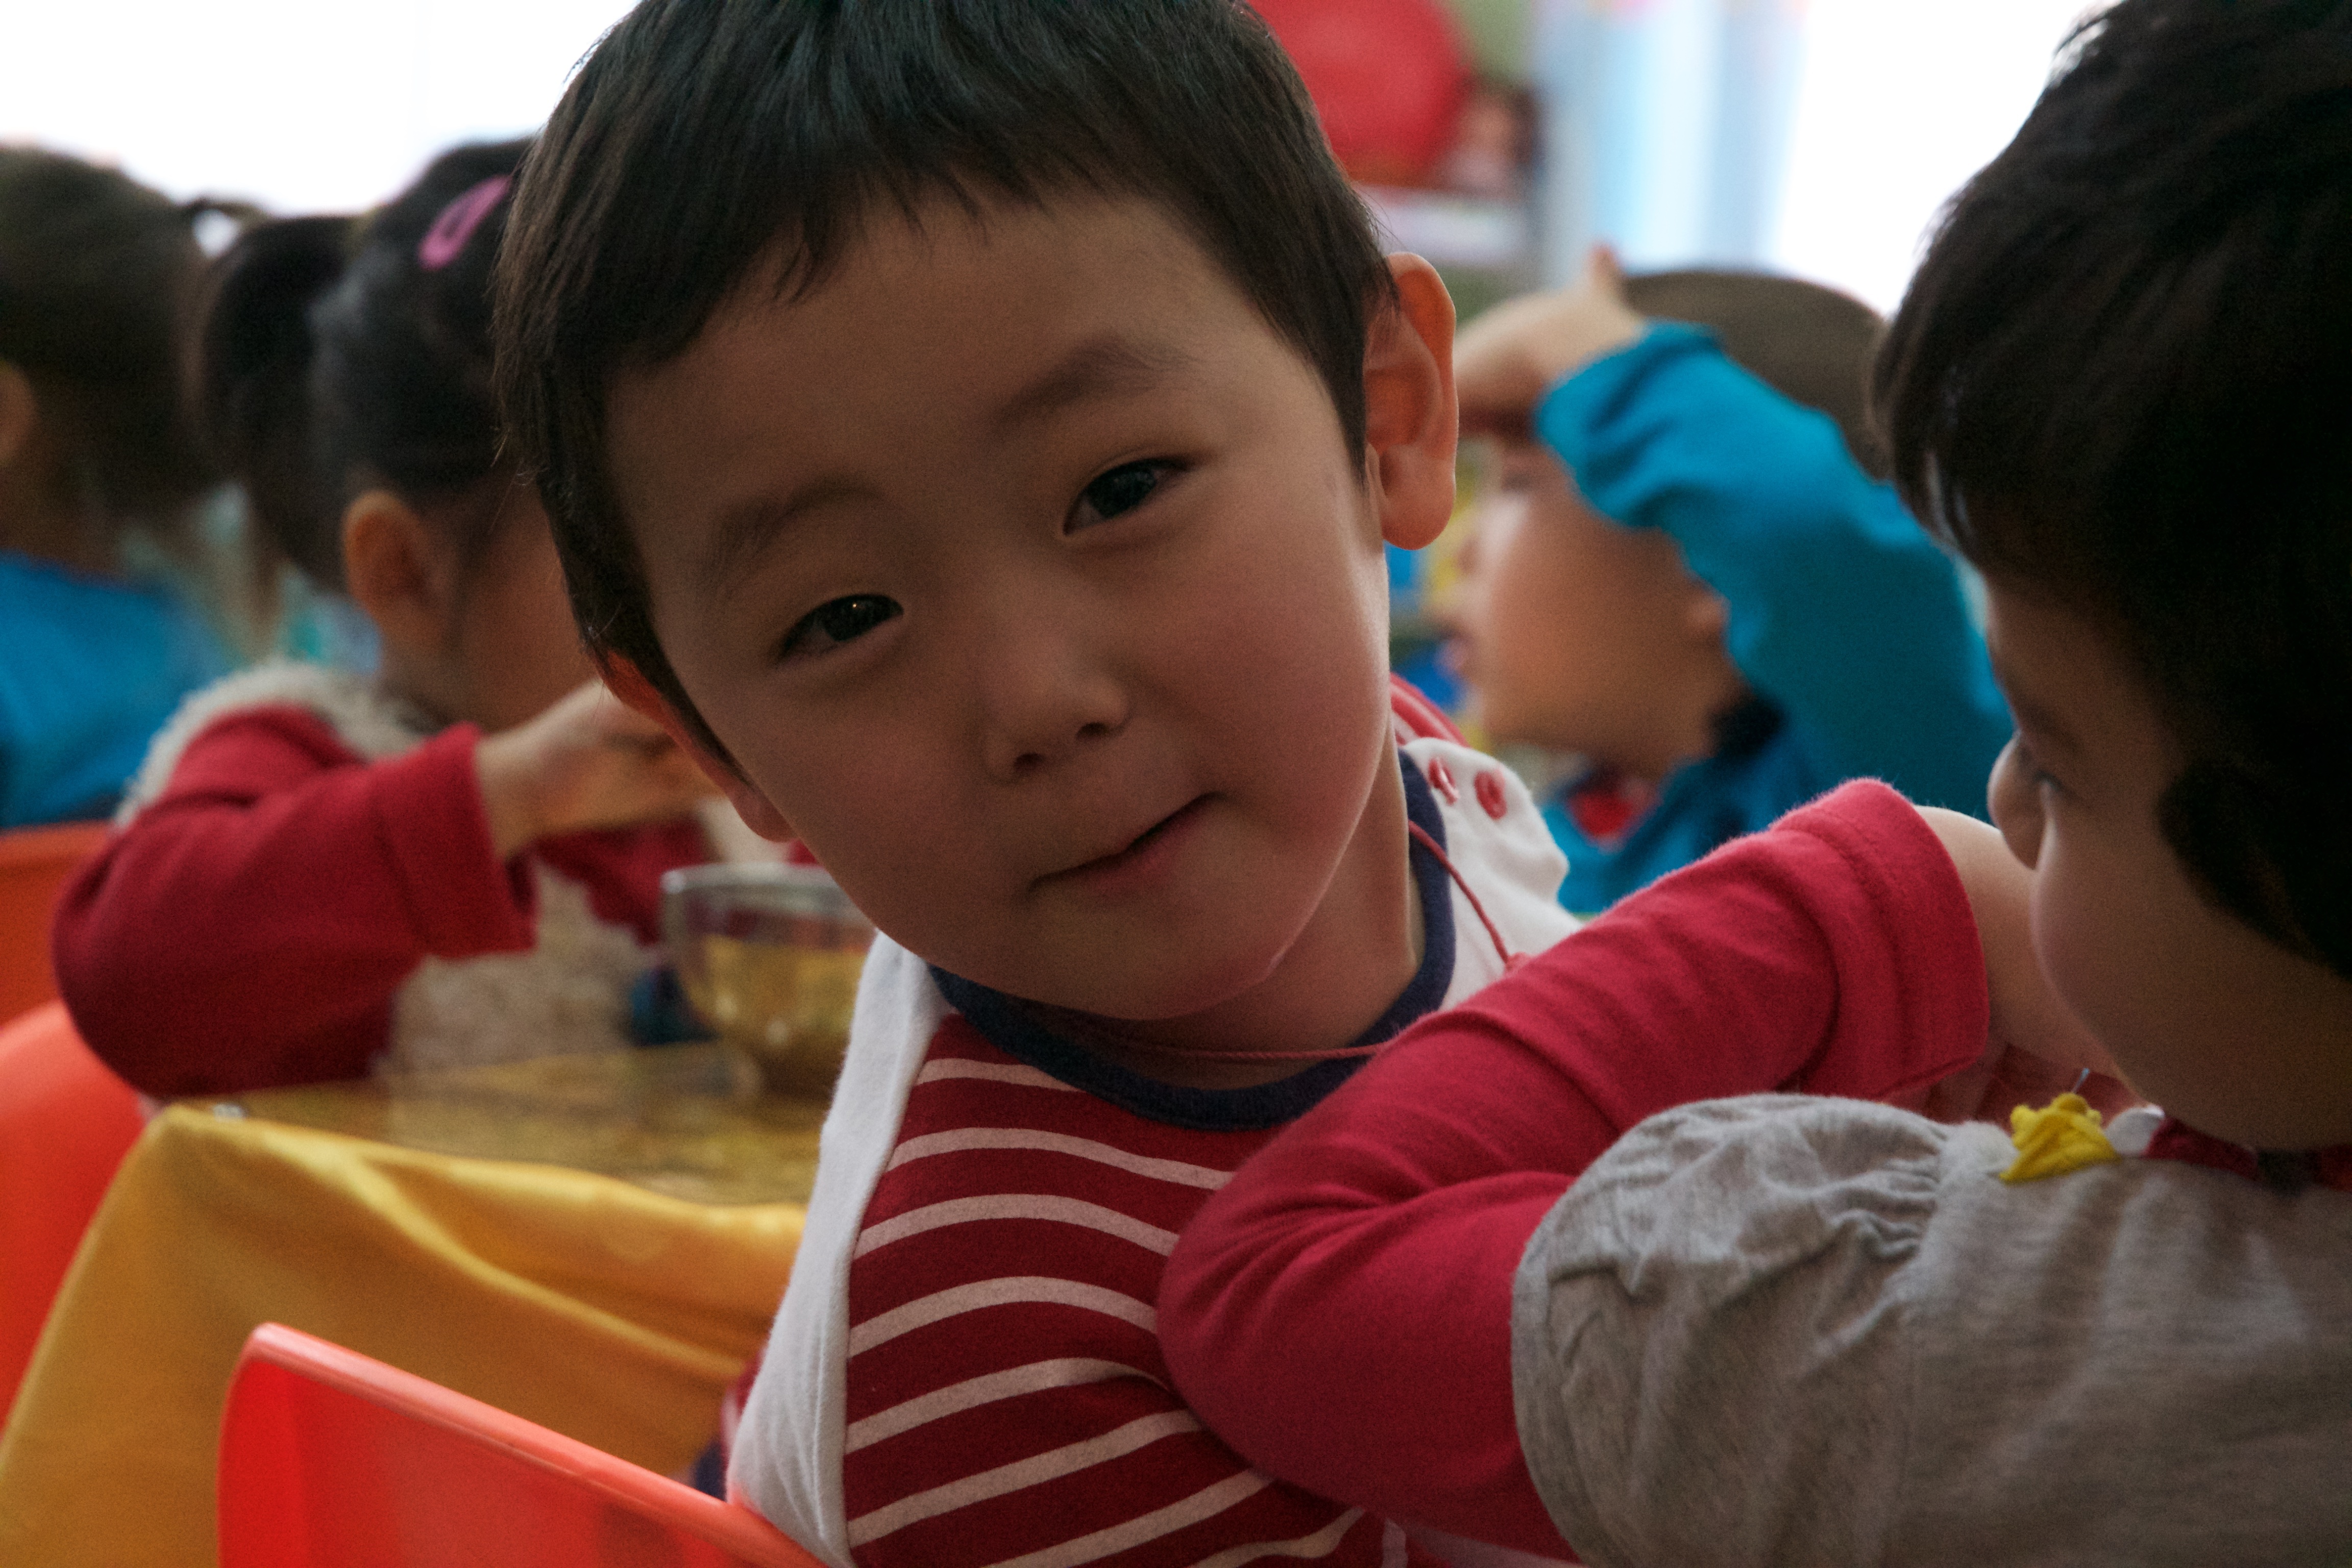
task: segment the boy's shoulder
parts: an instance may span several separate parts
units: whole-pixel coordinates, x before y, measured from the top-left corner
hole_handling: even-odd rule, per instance
[[[1507,764],[1453,738],[1424,735],[1401,745],[1418,824],[1445,857],[1444,869],[1453,888],[1454,959],[1443,1005],[1451,1005],[1500,976],[1512,955],[1538,952],[1571,932],[1577,922],[1559,904],[1559,892],[1570,867],[1539,805],[1523,780]],[[1411,786],[1414,777],[1426,785],[1426,794]]]
[[[1575,921],[1563,916],[1557,895],[1570,868],[1535,798],[1515,771],[1496,758],[1470,747],[1450,718],[1411,683],[1392,674],[1390,682],[1391,732],[1407,773],[1409,813],[1444,855],[1458,910],[1473,935],[1466,967],[1457,955],[1444,1001],[1449,1005],[1498,976],[1512,953],[1538,952],[1574,930]]]

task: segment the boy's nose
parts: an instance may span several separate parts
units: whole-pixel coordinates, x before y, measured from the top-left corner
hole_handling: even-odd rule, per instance
[[[1131,709],[1129,691],[1110,666],[1066,628],[1032,622],[995,639],[976,673],[980,695],[983,764],[992,776],[1010,783],[1123,730]]]
[[[983,762],[992,775],[1010,783],[1077,752],[1090,742],[1117,735],[1126,722],[1126,704],[1117,684],[1106,679],[1071,673],[1034,683],[1032,691],[1004,694],[989,703],[984,715]]]

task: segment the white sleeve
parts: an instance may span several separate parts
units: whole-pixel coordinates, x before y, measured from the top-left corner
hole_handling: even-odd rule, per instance
[[[745,1407],[730,1465],[730,1489],[813,1553],[839,1568],[852,1568],[843,1490],[849,1262],[864,1214],[893,1146],[913,1080],[948,1010],[921,960],[877,933],[860,978],[851,1042],[821,1135],[817,1175],[787,1290]]]

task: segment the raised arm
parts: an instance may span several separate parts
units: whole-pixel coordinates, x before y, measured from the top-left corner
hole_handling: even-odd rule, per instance
[[[1253,1160],[1182,1234],[1162,1287],[1160,1333],[1178,1387],[1210,1426],[1257,1465],[1318,1493],[1456,1534],[1556,1556],[1562,1546],[1528,1478],[1513,1416],[1510,1369],[1511,1282],[1528,1238],[1575,1175],[1643,1117],[1687,1101],[1779,1089],[1883,1099],[1909,1097],[1981,1059],[1989,1038],[1985,975],[1965,892],[1941,844],[1915,810],[1882,786],[1861,783],[1652,886],[1474,999],[1424,1023]]]
[[[528,949],[533,940],[531,890],[496,857],[475,773],[473,729],[455,728],[386,763],[361,764],[315,717],[295,708],[264,708],[224,721],[194,739],[170,785],[70,886],[58,913],[54,949],[65,998],[91,1047],[135,1086],[162,1096],[362,1076],[384,1045],[392,994],[423,958]]]
[[[1568,466],[1585,498],[1601,512],[1626,525],[1657,528],[1675,540],[1690,569],[1725,599],[1729,610],[1726,647],[1748,685],[1784,709],[1832,776],[1880,776],[1920,802],[1982,813],[1985,778],[2011,726],[1953,564],[1916,526],[1891,489],[1859,468],[1830,418],[1790,401],[1730,361],[1703,331],[1669,323],[1586,365],[1554,386],[1536,410],[1535,432]]]

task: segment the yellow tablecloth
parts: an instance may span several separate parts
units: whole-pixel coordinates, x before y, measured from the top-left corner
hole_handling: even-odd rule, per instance
[[[244,1338],[260,1321],[282,1321],[425,1376],[658,1471],[682,1468],[711,1440],[720,1395],[761,1343],[786,1281],[805,1211],[800,1203],[702,1204],[580,1170],[430,1152],[287,1124],[175,1106],[153,1120],[118,1174],[63,1287],[0,1444],[0,1565],[187,1568],[215,1562],[214,1454],[226,1382]]]

